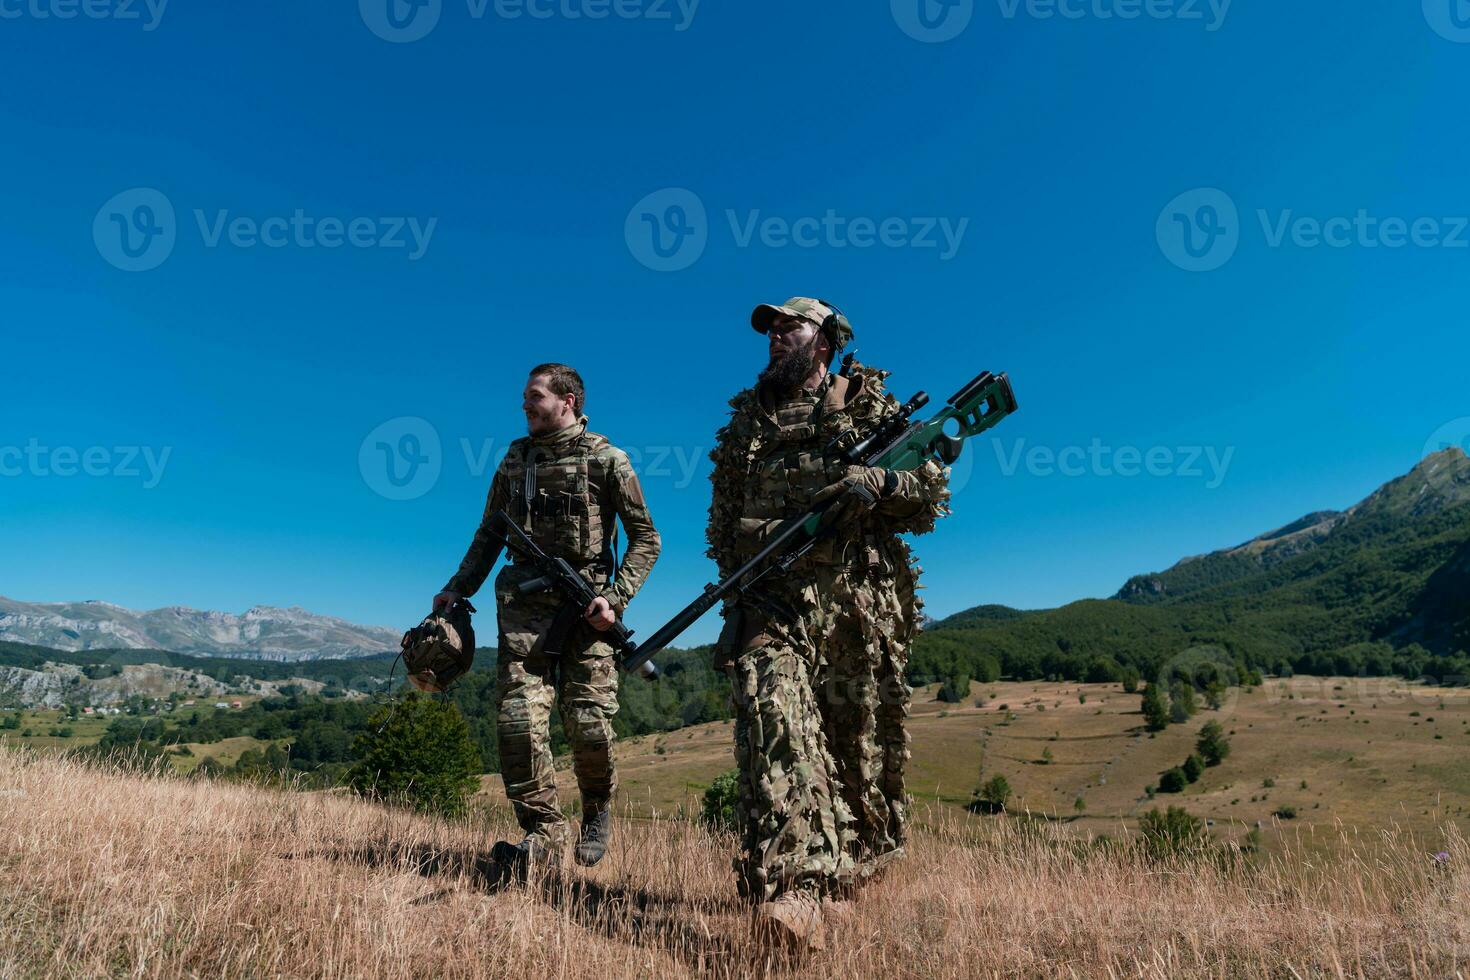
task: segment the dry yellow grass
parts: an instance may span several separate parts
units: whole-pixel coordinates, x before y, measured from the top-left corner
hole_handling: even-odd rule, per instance
[[[1006,820],[963,825],[936,817],[892,874],[863,893],[851,918],[836,926],[828,950],[799,960],[778,955],[754,940],[729,872],[730,842],[682,821],[622,821],[609,859],[591,873],[573,869],[545,888],[495,890],[486,874],[489,843],[511,833],[506,813],[497,807],[469,821],[451,823],[416,817],[335,794],[285,793],[178,777],[142,778],[30,752],[0,749],[0,976],[596,977],[786,974],[808,977],[1134,976],[1155,977],[1457,976],[1470,952],[1470,849],[1451,827],[1448,861],[1437,865],[1417,839],[1389,834],[1350,839],[1330,864],[1291,849],[1253,869],[1227,871],[1208,863],[1159,867],[1124,853],[1052,840],[1047,827],[1021,834]]]

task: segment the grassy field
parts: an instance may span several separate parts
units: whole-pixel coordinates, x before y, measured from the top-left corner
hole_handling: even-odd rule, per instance
[[[915,835],[909,856],[830,924],[824,951],[795,957],[760,941],[734,889],[729,863],[733,841],[681,820],[621,820],[608,859],[590,872],[570,869],[533,889],[497,886],[487,845],[513,833],[503,806],[478,811],[468,821],[444,822],[372,806],[340,793],[292,793],[184,777],[146,778],[27,750],[0,750],[0,977],[61,976],[565,977],[604,980],[654,976],[931,977],[1457,977],[1470,959],[1470,849],[1452,826],[1432,844],[1405,834],[1347,836],[1334,859],[1313,859],[1296,849],[1243,862],[1185,861],[1154,863],[1132,851],[1067,842],[1054,824],[965,821],[952,806]],[[1443,845],[1448,854],[1436,863],[1427,849]]]
[[[0,745],[19,746],[23,745],[38,749],[58,750],[96,743],[101,738],[111,720],[111,716],[81,715],[74,721],[68,720],[64,710],[45,709],[41,710],[0,710],[0,717],[20,716],[20,727],[15,729],[0,728]],[[73,732],[70,737],[51,736],[48,731],[69,727]],[[31,733],[30,737],[23,734],[28,728]]]
[[[1275,848],[1283,831],[1312,836],[1340,825],[1367,831],[1393,826],[1429,834],[1452,822],[1470,834],[1470,689],[1429,688],[1389,678],[1321,678],[1274,679],[1248,693],[1236,691],[1219,711],[1203,710],[1188,722],[1152,736],[1143,730],[1139,695],[1124,694],[1118,685],[1010,682],[975,686],[960,705],[937,702],[935,688],[917,690],[910,727],[914,749],[909,775],[917,820],[987,821],[964,810],[982,775],[1004,774],[1016,792],[1011,811],[1045,815],[1073,835],[1126,836],[1142,811],[1169,802],[1214,822],[1216,837],[1238,840],[1259,823]],[[698,813],[702,793],[716,775],[732,766],[732,725],[724,722],[626,740],[618,745],[622,805],[639,818]],[[0,729],[0,743],[54,750],[96,742],[110,720],[86,715],[70,723],[60,711],[26,711],[19,730]],[[1181,794],[1145,794],[1165,769],[1184,762],[1203,723],[1218,719],[1231,734],[1232,754]],[[172,757],[175,767],[187,772],[208,755],[229,766],[246,750],[266,744],[244,736],[218,743],[189,745],[192,754]],[[575,811],[573,775],[564,769],[558,776],[567,809]],[[504,801],[499,776],[483,778],[484,796],[493,803]],[[45,734],[64,725],[74,730],[70,740]],[[1292,821],[1272,816],[1285,808],[1296,812]]]
[[[1118,685],[1059,683],[1003,683],[972,686],[971,696],[958,706],[936,702],[934,687],[916,692],[911,731],[910,785],[918,821],[988,821],[965,810],[981,774],[1004,774],[1017,793],[1010,809],[1052,816],[1070,834],[1123,836],[1144,810],[1173,803],[1213,822],[1217,838],[1241,838],[1259,821],[1274,847],[1283,831],[1336,842],[1335,824],[1367,832],[1392,826],[1432,835],[1448,823],[1470,833],[1470,689],[1427,688],[1392,679],[1302,678],[1273,680],[1249,693],[1236,692],[1219,711],[1203,710],[1188,722],[1152,736],[1143,730],[1139,695],[1124,694]],[[618,743],[621,803],[640,817],[698,812],[700,796],[716,775],[732,766],[732,724],[724,722]],[[1231,755],[1183,793],[1147,796],[1144,789],[1191,753],[1200,727],[1213,718],[1231,732]],[[572,773],[563,770],[557,780],[564,802],[575,800]],[[493,802],[504,800],[498,776],[484,778],[485,793]],[[1284,806],[1296,809],[1294,820],[1278,820],[1273,814]],[[1079,817],[1074,805],[1080,797],[1086,808]]]
[[[93,744],[99,741],[112,721],[122,716],[79,715],[75,721],[69,720],[65,711],[58,709],[22,710],[20,727],[16,729],[0,729],[0,746],[23,747],[57,752]],[[171,754],[169,762],[180,772],[190,772],[206,757],[211,757],[223,765],[230,766],[248,749],[263,749],[270,743],[246,736],[242,736],[211,743],[185,743],[191,754]],[[177,709],[181,712],[227,710],[214,708],[211,700],[196,707]],[[69,727],[73,733],[68,737],[51,736],[47,732]],[[235,697],[245,706],[257,698]],[[0,717],[16,715],[16,711],[2,711]],[[29,737],[22,734],[28,729],[32,732]]]

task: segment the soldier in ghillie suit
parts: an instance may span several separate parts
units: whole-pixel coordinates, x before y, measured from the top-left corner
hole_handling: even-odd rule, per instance
[[[822,900],[864,881],[901,852],[905,839],[908,688],[903,680],[907,654],[918,627],[917,570],[899,533],[926,533],[946,510],[948,473],[932,461],[905,473],[845,464],[836,451],[856,441],[852,432],[898,411],[898,402],[883,389],[887,373],[846,360],[842,374],[829,371],[834,355],[853,338],[849,321],[828,303],[798,297],[781,306],[759,306],[751,316],[755,331],[768,336],[770,360],[755,386],[737,395],[713,453],[713,493],[708,530],[709,552],[724,577],[754,555],[779,522],[829,500],[837,510],[838,528],[785,574],[768,578],[727,607],[718,652],[731,677],[736,711],[736,756],[740,774],[742,852],[735,864],[742,893],[760,904],[761,919],[796,941],[812,941],[822,920]]]
[[[500,845],[496,854],[522,876],[529,864],[555,862],[568,836],[567,822],[557,806],[549,732],[550,711],[556,701],[573,753],[573,765],[581,796],[582,822],[575,854],[578,864],[593,865],[605,854],[610,831],[610,808],[616,787],[612,718],[617,709],[617,670],[614,650],[599,634],[611,627],[644,583],[662,548],[641,488],[627,455],[587,428],[582,378],[567,365],[546,364],[533,368],[522,398],[530,436],[513,441],[493,478],[482,522],[459,568],[435,600],[435,609],[477,592],[500,554],[503,533],[491,518],[503,509],[550,556],[566,559],[601,595],[576,617],[565,616],[564,601],[553,592],[520,593],[517,587],[537,574],[516,552],[494,581],[499,631],[497,688],[499,752],[504,786],[526,838],[518,846]],[[621,565],[615,568],[616,524],[620,518],[629,540]]]

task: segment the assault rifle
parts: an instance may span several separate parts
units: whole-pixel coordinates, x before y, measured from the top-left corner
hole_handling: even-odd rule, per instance
[[[518,591],[524,595],[547,591],[557,592],[566,602],[550,632],[551,637],[564,636],[573,619],[581,618],[584,611],[599,595],[589,582],[564,559],[546,554],[517,522],[501,509],[492,516],[492,523],[505,531],[500,537],[504,544],[532,567],[537,576],[518,585]],[[620,619],[616,619],[611,627],[599,634],[625,655],[624,668],[651,680],[659,676],[657,668],[645,657],[637,663],[632,663],[637,651],[632,639],[633,633]]]
[[[913,415],[928,403],[929,397],[923,390],[849,446],[843,446],[841,436],[828,450],[838,451],[848,464],[883,468],[896,471],[913,470],[932,458],[950,465],[959,458],[965,440],[988,430],[1018,408],[1007,374],[984,372],[951,396],[945,408],[927,421],[911,421]],[[780,524],[762,550],[721,582],[707,585],[702,594],[646,641],[622,665],[629,671],[638,669],[729,594],[745,592],[768,575],[785,573],[837,525],[822,518],[837,501],[832,499]],[[953,422],[954,433],[947,432]]]

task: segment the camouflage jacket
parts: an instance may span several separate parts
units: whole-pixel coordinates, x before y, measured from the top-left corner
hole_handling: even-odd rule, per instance
[[[900,403],[883,388],[888,372],[854,364],[846,377],[831,375],[814,393],[778,405],[757,389],[746,389],[731,399],[731,419],[719,432],[711,457],[713,490],[707,529],[708,552],[726,576],[756,549],[760,535],[775,520],[804,512],[815,492],[851,471],[830,448],[833,440],[855,427],[862,430],[897,411]],[[850,561],[852,540],[862,537],[895,560],[907,561],[907,550],[895,536],[901,533],[927,533],[948,510],[947,471],[931,460],[915,470],[899,473],[898,487],[853,529],[816,561]]]
[[[515,439],[494,474],[481,523],[458,569],[444,590],[472,596],[483,584],[501,550],[500,538],[489,525],[493,514],[503,509],[523,526],[542,549],[552,556],[563,558],[583,572],[596,586],[613,579],[603,593],[617,610],[623,610],[642,586],[661,552],[661,539],[652,521],[641,486],[626,454],[610,444],[604,436],[588,431],[585,415],[568,427],[548,435]],[[628,537],[627,550],[613,577],[615,521],[620,519]]]

